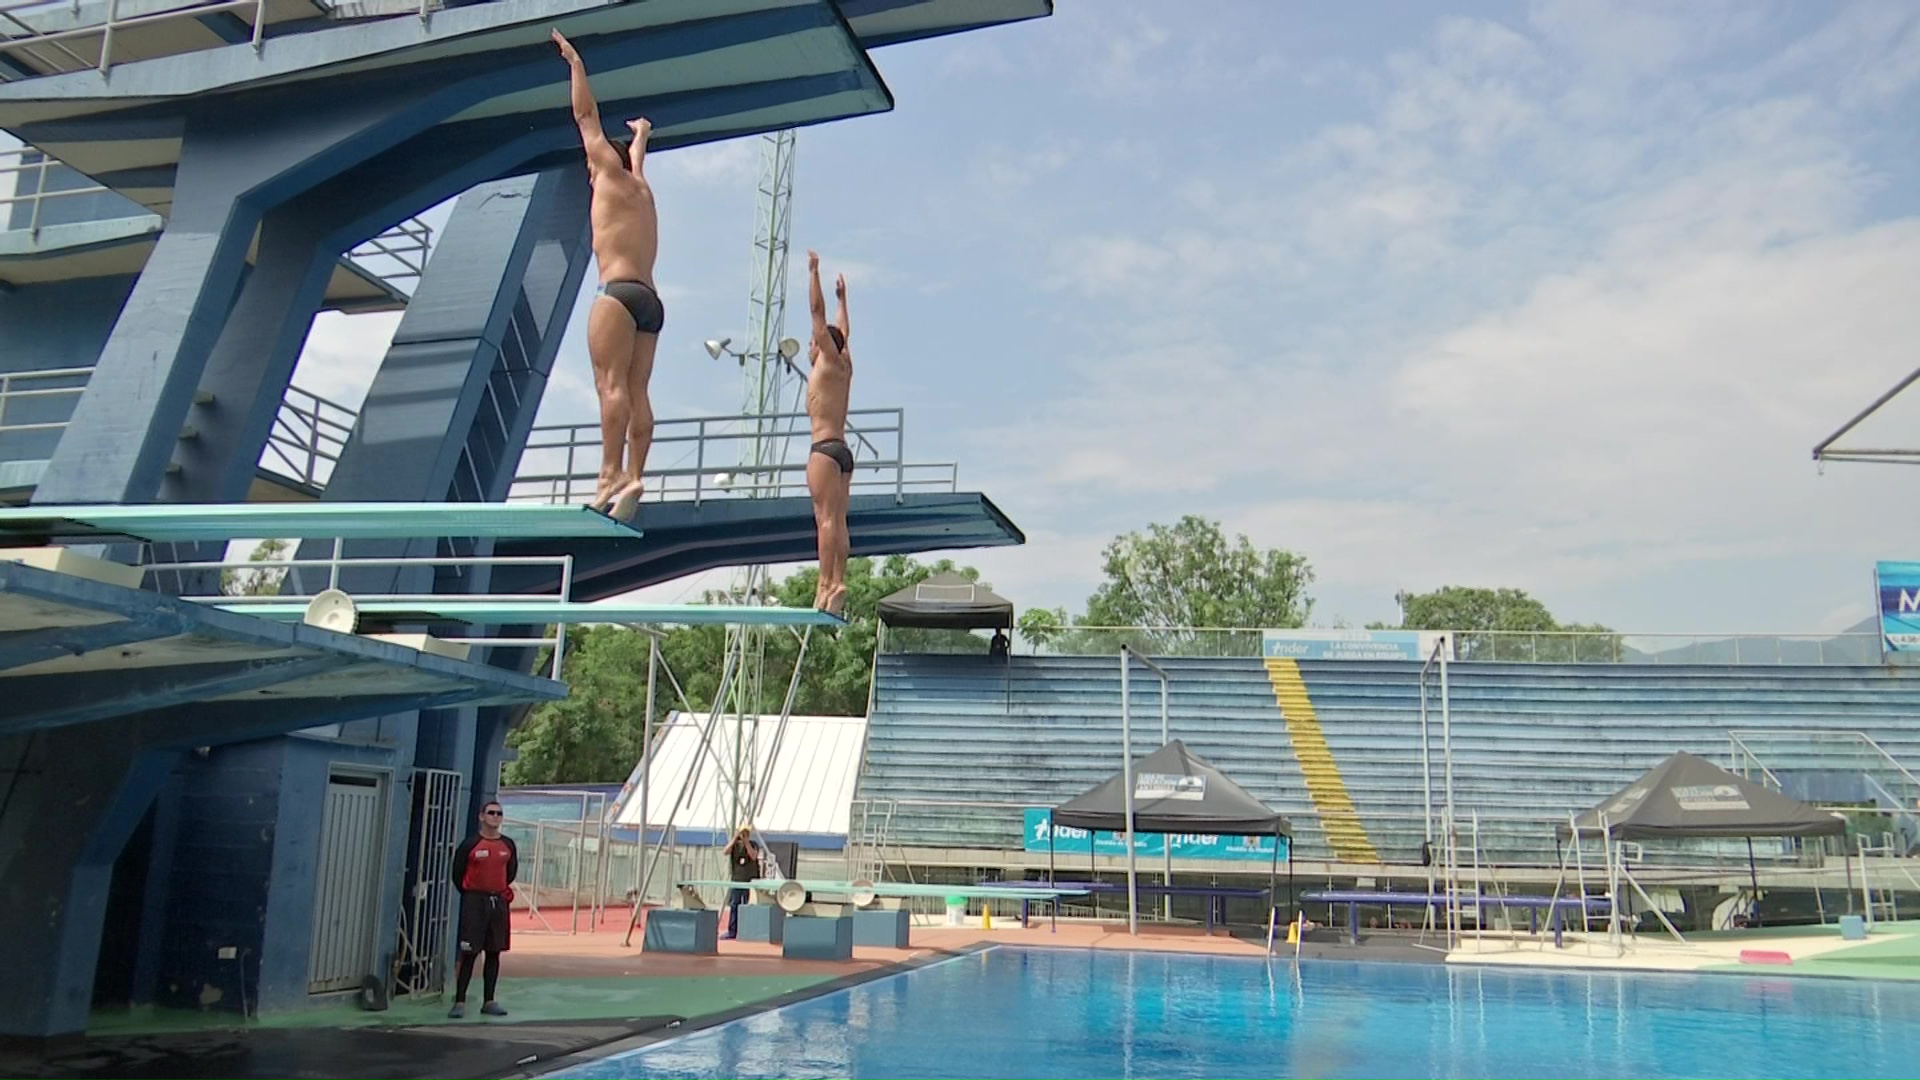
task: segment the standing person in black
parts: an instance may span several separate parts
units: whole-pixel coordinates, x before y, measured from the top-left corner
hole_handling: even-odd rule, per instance
[[[738,830],[725,850],[730,870],[730,880],[737,883],[750,882],[760,876],[761,869],[759,857],[752,841],[749,828],[744,826]],[[729,923],[724,938],[728,940],[736,939],[738,934],[738,909],[747,898],[749,890],[741,886],[729,889],[728,901]]]
[[[477,833],[468,837],[453,853],[451,878],[460,895],[457,930],[459,949],[455,998],[449,1016],[457,1019],[465,1016],[465,1002],[477,956],[485,953],[482,1014],[505,1016],[507,1011],[495,1001],[501,954],[510,948],[510,906],[513,896],[511,885],[517,878],[517,848],[513,840],[502,832],[503,812],[500,802],[490,801],[483,805]]]

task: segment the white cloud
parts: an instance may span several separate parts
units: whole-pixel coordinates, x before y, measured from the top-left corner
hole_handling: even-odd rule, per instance
[[[361,406],[402,318],[397,312],[351,315],[329,312],[316,316],[291,384],[355,410]]]
[[[1045,521],[1118,522],[1117,506],[1150,521],[1197,509],[1266,544],[1303,551],[1341,595],[1453,584],[1513,585],[1547,593],[1627,587],[1693,565],[1867,557],[1909,543],[1905,522],[1882,511],[1884,480],[1816,476],[1810,446],[1910,368],[1920,312],[1904,295],[1920,272],[1920,219],[1866,220],[1887,179],[1865,163],[1863,135],[1841,111],[1855,84],[1732,95],[1700,63],[1751,41],[1767,20],[1740,7],[1554,5],[1536,5],[1531,34],[1468,19],[1443,21],[1428,44],[1393,58],[1372,114],[1279,146],[1268,169],[1195,170],[1158,185],[1173,193],[1126,229],[1055,236],[1044,283],[1102,306],[1080,319],[1085,343],[1069,361],[1078,383],[1016,426],[978,433],[975,450],[1002,504],[1049,508]],[[1796,56],[1796,72],[1831,74],[1866,54],[1887,87],[1900,83],[1906,22],[1875,8],[1889,43]],[[1036,529],[1026,556],[1043,566],[1090,565],[1069,537]],[[1017,445],[1018,463],[993,455]]]
[[[764,139],[757,135],[674,149],[671,153],[648,157],[647,168],[649,173],[659,172],[666,179],[694,182],[719,187],[736,187],[753,184],[759,177]]]

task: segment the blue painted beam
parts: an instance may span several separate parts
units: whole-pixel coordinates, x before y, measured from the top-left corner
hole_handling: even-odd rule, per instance
[[[265,688],[349,667],[359,658],[338,653],[315,656],[276,657],[244,661],[10,677],[6,690],[10,707],[0,720],[0,735],[80,724],[191,703],[202,705],[209,699]],[[255,708],[278,708],[279,703],[253,702]]]
[[[776,499],[723,499],[700,504],[669,502],[643,504],[638,518],[648,536],[637,542],[508,540],[496,545],[498,555],[571,554],[575,560],[573,599],[587,603],[707,569],[757,563],[799,562],[817,559],[817,534],[809,498],[796,497]],[[898,504],[892,495],[857,495],[849,505],[848,522],[851,555],[872,556],[1025,544],[1024,534],[982,494],[906,495]],[[494,588],[501,593],[552,593],[558,586],[557,573],[538,566],[506,566],[494,570]]]
[[[185,615],[169,613],[166,617],[154,617],[138,620],[126,619],[86,626],[49,628],[0,633],[0,672],[66,656],[77,656],[96,651],[174,635],[183,632],[187,619]]]
[[[369,719],[419,710],[455,708],[485,700],[490,690],[478,686],[434,694],[393,694],[334,699],[307,699],[277,703],[271,708],[263,708],[259,702],[239,701],[198,702],[151,711],[131,719],[132,730],[143,746],[155,749],[184,749],[254,741],[325,724]]]
[[[427,672],[446,678],[483,685],[504,700],[542,701],[565,697],[565,687],[551,680],[424,653],[394,643],[326,631],[301,624],[277,624],[153,592],[123,588],[14,563],[0,562],[0,594],[12,594],[159,625],[179,625],[182,631],[274,649],[338,653]],[[164,623],[167,618],[181,618],[179,623]]]

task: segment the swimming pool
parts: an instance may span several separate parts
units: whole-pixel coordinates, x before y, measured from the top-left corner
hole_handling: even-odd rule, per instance
[[[1880,1077],[1913,1076],[1920,1059],[1920,984],[1758,976],[1543,972],[1435,965],[1312,961],[1275,961],[1173,954],[999,947],[960,957],[551,1075],[578,1078],[707,1077],[1074,1077],[1097,1076],[1238,1077]]]

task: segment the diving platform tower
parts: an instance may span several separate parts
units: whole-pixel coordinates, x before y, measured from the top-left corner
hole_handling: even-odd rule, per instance
[[[43,6],[0,26],[0,129],[24,144],[0,185],[0,497],[28,508],[254,501],[447,503],[570,498],[579,476],[528,451],[570,455],[573,435],[534,429],[534,417],[588,259],[585,183],[551,27],[567,32],[588,64],[609,123],[642,111],[655,121],[655,151],[882,112],[894,105],[869,49],[1050,14],[1051,0],[495,0],[466,4],[370,0],[113,0]],[[371,662],[431,667],[443,681],[375,698],[341,693],[235,646],[218,660],[156,647],[147,669],[105,663],[126,642],[274,637],[274,649],[313,649],[312,630],[171,600],[193,574],[98,582],[40,566],[0,562],[0,605],[116,630],[25,623],[0,629],[0,677],[33,678],[38,663],[84,668],[97,709],[40,709],[29,723],[0,723],[0,871],[16,909],[37,914],[0,930],[19,962],[0,994],[0,1038],[43,1040],[82,1033],[94,1001],[267,1012],[303,1007],[391,977],[396,963],[431,963],[436,943],[408,942],[410,899],[427,875],[428,818],[463,832],[494,785],[511,716],[558,691],[529,671],[534,647],[477,647],[462,660],[326,640],[328,650],[387,649]],[[572,559],[569,600],[590,601],[705,568],[812,557],[811,512],[803,495],[747,501],[663,469],[637,535],[387,537],[346,543],[352,556]],[[1021,543],[1018,529],[981,494],[917,485],[897,453],[891,482],[857,498],[849,518],[855,555]],[[331,412],[288,385],[316,311],[406,311],[361,409]],[[355,569],[340,583],[354,593],[503,594],[559,585],[530,563]],[[202,560],[224,544],[165,541],[81,548],[124,564]],[[392,273],[375,267],[418,237],[417,214],[461,196],[429,260]],[[312,709],[272,704],[297,679],[316,695]]]

